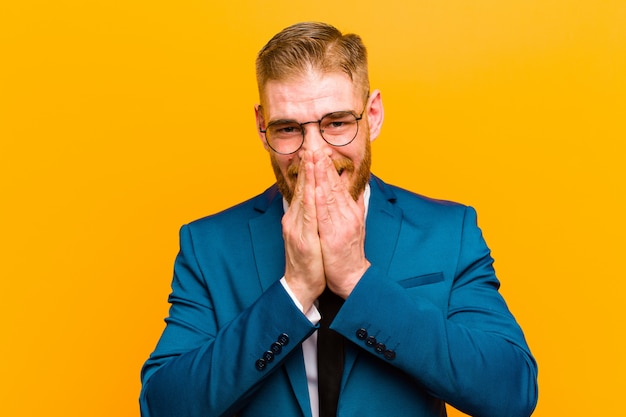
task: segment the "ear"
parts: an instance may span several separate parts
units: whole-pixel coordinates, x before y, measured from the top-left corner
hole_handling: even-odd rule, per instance
[[[381,94],[379,90],[374,90],[370,95],[368,99],[367,106],[367,117],[370,133],[370,141],[375,140],[379,136],[382,126],[384,118],[384,111]]]
[[[255,117],[256,121],[257,133],[265,149],[269,151],[269,148],[266,141],[265,134],[260,131],[265,129],[265,123],[262,106],[258,103],[255,107]]]

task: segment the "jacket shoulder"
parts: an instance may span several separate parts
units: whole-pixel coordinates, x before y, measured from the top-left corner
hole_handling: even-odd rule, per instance
[[[253,218],[261,215],[277,204],[282,204],[282,197],[275,184],[267,189],[262,193],[240,203],[218,212],[192,221],[184,226],[188,228],[193,232],[211,230],[214,232],[220,229],[224,229],[232,231],[239,225],[247,227],[248,221]]]
[[[373,177],[372,185],[380,190],[387,198],[391,203],[395,204],[405,212],[420,212],[418,213],[431,212],[434,214],[455,213],[460,213],[465,212],[468,206],[458,202],[441,199],[437,199],[423,195],[395,185],[385,183],[377,177]]]

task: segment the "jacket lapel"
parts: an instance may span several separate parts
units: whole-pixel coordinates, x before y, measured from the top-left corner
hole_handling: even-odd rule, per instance
[[[395,205],[396,197],[391,188],[378,178],[372,175],[370,182],[371,192],[366,223],[365,253],[368,260],[380,270],[387,271],[391,263],[398,239],[402,222],[402,210]],[[344,365],[344,373],[342,383],[342,389],[345,384],[352,368],[362,350],[354,348],[348,344],[345,354]]]
[[[365,254],[369,261],[380,269],[385,271],[389,268],[396,246],[402,221],[402,210],[396,206],[396,197],[392,189],[374,175],[370,182],[371,193],[366,224]]]
[[[282,233],[281,220],[284,213],[282,196],[274,185],[258,198],[255,204],[255,210],[261,214],[251,219],[249,224],[255,261],[258,274],[263,291],[283,277],[285,267],[284,244]],[[304,360],[300,347],[285,361],[284,367],[293,391],[304,416],[310,417],[311,413]]]
[[[282,197],[275,185],[260,196],[255,203],[255,210],[261,214],[251,219],[249,223],[255,261],[257,270],[263,291],[265,290],[284,275],[285,260],[284,255],[284,244],[282,236],[281,221],[283,214]]]

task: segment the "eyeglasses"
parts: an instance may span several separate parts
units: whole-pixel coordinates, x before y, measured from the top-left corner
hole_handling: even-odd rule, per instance
[[[303,145],[305,136],[304,125],[317,122],[320,134],[325,141],[329,144],[336,147],[340,147],[348,145],[356,138],[358,131],[358,121],[362,119],[365,109],[361,114],[357,116],[353,111],[340,111],[329,113],[318,120],[301,123],[291,120],[280,120],[271,122],[267,125],[265,130],[259,129],[265,135],[268,146],[276,153],[284,155],[292,154],[298,151]]]

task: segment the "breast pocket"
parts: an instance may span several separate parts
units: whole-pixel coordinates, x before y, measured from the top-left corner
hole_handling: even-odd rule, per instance
[[[436,272],[417,276],[400,280],[398,284],[405,289],[408,295],[412,298],[419,304],[423,303],[424,298],[428,300],[440,308],[444,311],[447,305],[449,294],[449,286],[445,284],[443,272]]]
[[[442,272],[435,272],[437,273],[432,273],[418,276],[405,279],[398,281],[399,285],[406,289],[408,289],[420,286],[441,282],[444,280],[444,276]]]

